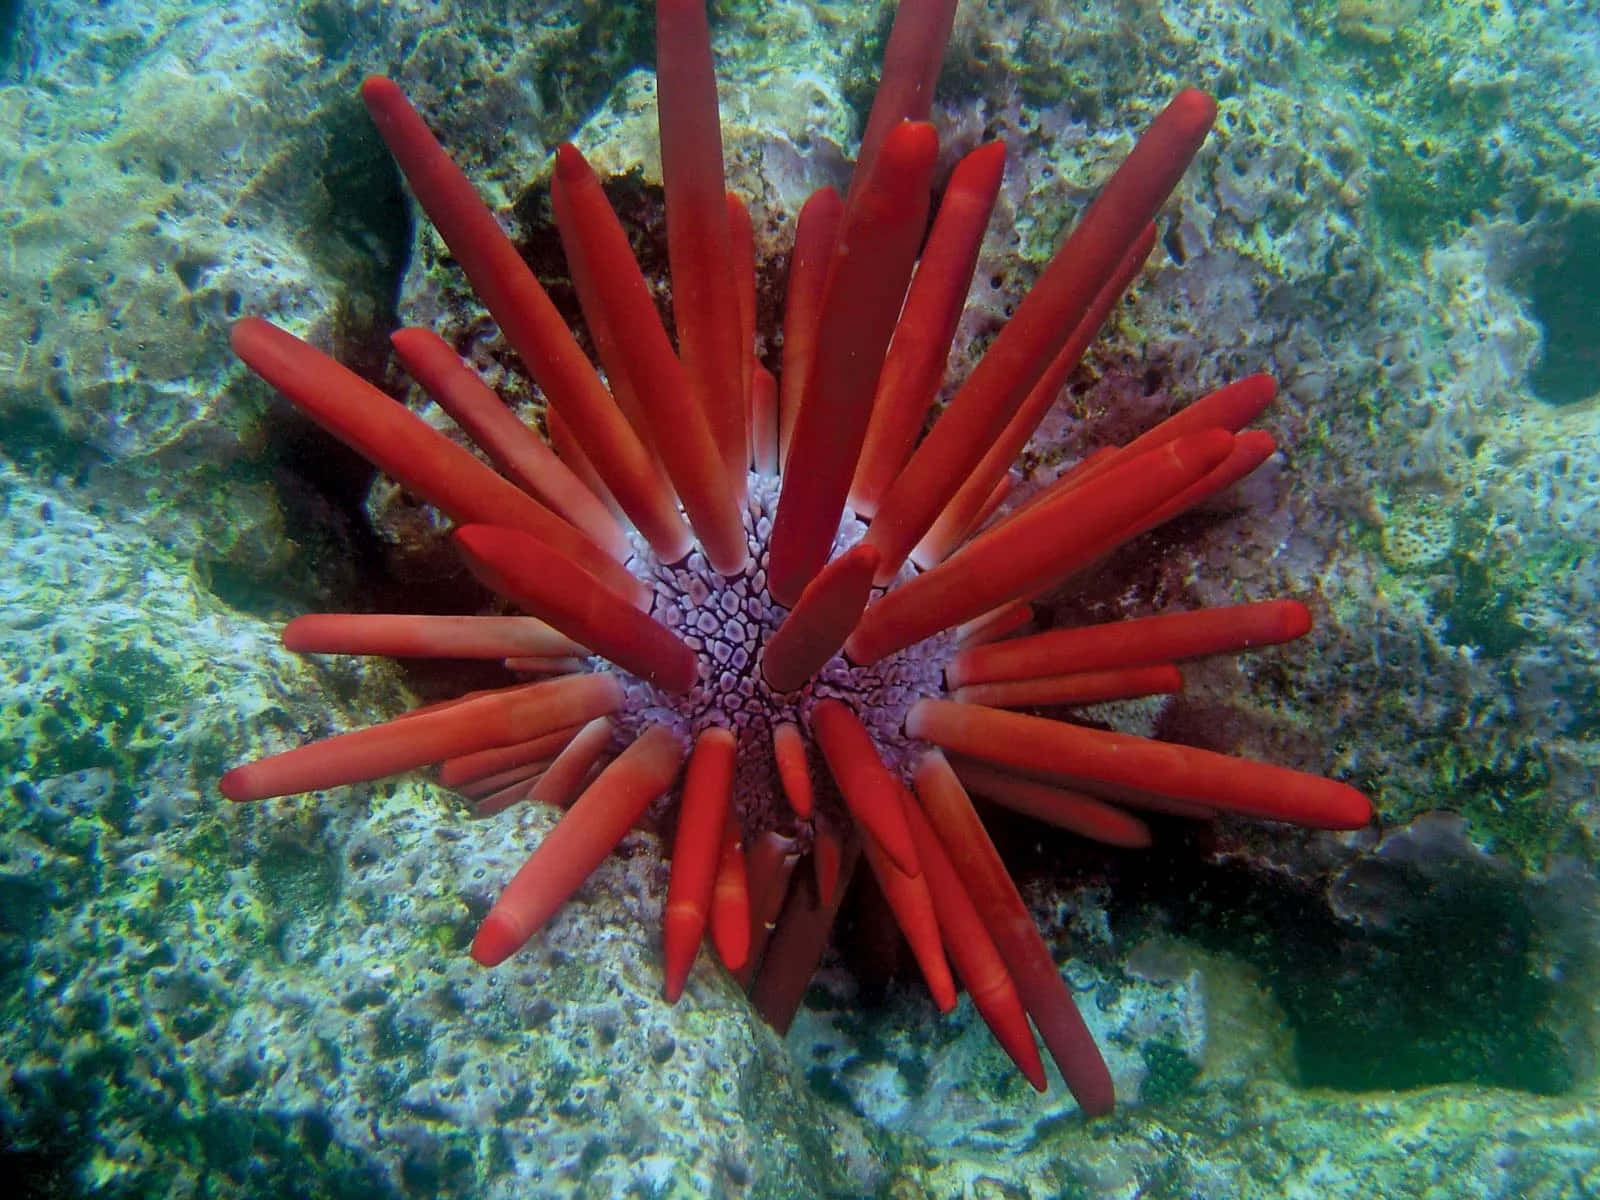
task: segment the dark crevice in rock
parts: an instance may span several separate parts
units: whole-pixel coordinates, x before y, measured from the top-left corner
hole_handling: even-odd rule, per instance
[[[1550,1019],[1562,1001],[1539,960],[1550,934],[1538,884],[1459,838],[1426,838],[1402,854],[1366,854],[1334,879],[1284,873],[1280,853],[1214,855],[1203,843],[1209,835],[1173,829],[1138,861],[1120,860],[1111,885],[1113,923],[1123,940],[1159,929],[1248,962],[1262,973],[1293,1027],[1301,1085],[1353,1090],[1402,1089],[1466,1082],[1554,1095],[1571,1087],[1578,1066]]]
[[[388,576],[383,544],[368,518],[364,503],[376,472],[362,457],[337,441],[276,395],[267,404],[257,429],[260,451],[241,470],[259,469],[270,482],[281,509],[288,538],[300,549],[296,570],[286,576],[261,578],[245,564],[207,563],[206,579],[212,591],[235,608],[267,616],[306,606],[377,609],[399,588]],[[397,326],[396,297],[409,256],[412,225],[399,174],[359,105],[352,101],[331,118],[321,160],[312,173],[316,180],[315,218],[304,236],[311,256],[325,263],[328,275],[344,285],[326,319],[326,348],[336,359],[368,380],[382,383],[389,368],[388,334]]]
[[[17,30],[24,6],[21,0],[0,0],[0,74],[9,74],[16,54]]]
[[[1553,405],[1571,404],[1600,394],[1600,345],[1594,337],[1593,314],[1600,309],[1600,209],[1581,209],[1564,218],[1544,241],[1544,250],[1525,266],[1520,284],[1544,333],[1543,351],[1531,374],[1530,385],[1536,396]]]

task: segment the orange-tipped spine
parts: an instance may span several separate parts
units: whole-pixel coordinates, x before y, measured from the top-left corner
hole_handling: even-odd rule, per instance
[[[1097,784],[1129,788],[1253,817],[1327,829],[1359,829],[1371,820],[1371,804],[1363,794],[1346,784],[1283,767],[1197,748],[951,701],[930,699],[917,702],[907,715],[908,733],[951,751],[1005,767],[1045,773],[1063,783],[1093,791]]]
[[[931,175],[937,153],[937,137],[930,125],[908,122],[890,133],[873,173],[846,209],[827,283],[817,333],[817,347],[789,452],[805,469],[785,472],[770,542],[769,590],[780,603],[791,606],[827,561],[865,434],[879,372],[900,310],[926,220]]]
[[[457,756],[525,740],[615,709],[622,705],[622,689],[614,677],[602,674],[564,677],[509,694],[489,694],[318,741],[228,771],[219,782],[223,793],[229,800],[244,801],[298,793],[380,778]]]
[[[888,772],[869,734],[853,710],[837,699],[829,698],[819,701],[812,712],[813,733],[850,812],[864,831],[874,838],[893,864],[906,875],[916,875],[919,867],[900,801],[900,783]]]
[[[952,966],[971,996],[975,1007],[997,1040],[1037,1092],[1045,1092],[1047,1081],[1032,1029],[1014,983],[995,944],[947,854],[919,805],[906,795],[904,807],[924,871],[943,940]]]
[[[960,651],[946,670],[947,683],[952,689],[1002,681],[1035,679],[1059,674],[1134,667],[1234,652],[1293,641],[1311,630],[1312,616],[1305,603],[1292,599],[1278,599],[1056,630]]]
[[[913,773],[917,799],[1001,955],[1024,1006],[1082,1111],[1091,1116],[1109,1113],[1115,1105],[1114,1088],[1108,1068],[1028,910],[954,771],[936,750],[920,758]]]
[[[660,726],[650,726],[610,764],[565,814],[514,876],[481,923],[471,946],[471,956],[482,965],[494,967],[522,947],[581,885],[636,822],[650,803],[670,787],[682,763],[683,751],[675,734]]]
[[[726,728],[712,727],[697,737],[686,769],[673,848],[667,898],[663,916],[665,976],[664,995],[673,1004],[681,994],[708,922],[723,833],[731,807],[736,743],[733,734]]]
[[[1098,557],[1146,515],[1211,471],[1232,449],[1233,435],[1219,429],[1174,441],[1134,459],[1054,503],[1033,508],[985,534],[940,565],[902,584],[871,604],[844,647],[847,657],[866,666],[936,633],[1013,600],[1032,594],[1050,580]]]
[[[768,685],[780,693],[799,689],[838,652],[861,617],[870,594],[879,559],[876,548],[859,544],[829,562],[805,588],[795,605],[767,641],[762,651],[761,672]]]

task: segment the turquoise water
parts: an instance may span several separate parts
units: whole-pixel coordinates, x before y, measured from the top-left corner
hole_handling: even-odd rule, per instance
[[[772,1002],[701,953],[676,1006],[662,1000],[661,924],[676,806],[659,803],[525,949],[491,969],[468,956],[483,917],[558,814],[524,804],[489,817],[426,771],[235,805],[218,788],[230,767],[515,677],[495,663],[291,653],[280,635],[303,612],[488,612],[446,534],[452,521],[339,444],[246,369],[228,346],[234,321],[266,317],[451,429],[400,368],[387,336],[403,324],[434,328],[526,419],[544,403],[395,167],[357,93],[375,72],[401,85],[592,351],[549,202],[551,155],[570,138],[599,172],[665,316],[671,318],[651,6],[168,5],[11,5],[0,12],[0,321],[0,499],[5,541],[0,903],[0,1145],[21,1195],[1589,1196],[1600,1192],[1595,1143],[1595,370],[1600,49],[1587,6],[1322,3],[1252,12],[1193,5],[958,5],[931,106],[936,203],[960,156],[997,137],[1006,160],[940,397],[955,396],[1140,133],[1185,86],[1217,97],[1216,124],[1155,214],[1154,247],[1008,474],[1014,508],[1101,447],[1122,445],[1203,394],[1261,372],[1277,379],[1266,462],[1195,509],[1026,593],[1034,632],[1290,596],[1306,602],[1314,627],[1294,643],[1183,664],[1183,693],[1094,706],[1080,722],[1341,780],[1371,800],[1373,821],[1347,832],[1147,811],[1124,786],[1079,780],[1147,825],[1151,846],[1112,849],[985,804],[982,816],[1110,1073],[1117,1109],[1088,1121],[1054,1067],[1037,1095],[993,1041],[968,997],[942,1016],[861,867],[829,948],[780,1038]],[[887,6],[713,6],[726,179],[753,218],[755,361],[781,373],[793,222],[814,188],[848,187],[892,16]],[[926,746],[901,732],[911,694],[940,693],[948,639],[883,684],[834,659],[795,701],[760,692],[735,785],[749,849],[773,827],[795,837],[797,904],[814,895],[813,829],[852,830],[821,745],[809,750],[820,816],[797,820],[777,787],[766,723],[810,724],[814,697],[844,696],[903,775]],[[770,635],[762,580],[721,610],[722,583],[653,577],[676,600],[700,661],[739,678]],[[618,728],[697,732],[727,698],[685,713],[629,675]],[[848,406],[806,444],[801,476],[820,472],[847,438]],[[1031,535],[963,582],[974,594],[1042,538]],[[1194,805],[1192,758],[1161,794]],[[990,737],[985,754],[1024,752],[1033,734]],[[751,544],[766,550],[762,489]]]

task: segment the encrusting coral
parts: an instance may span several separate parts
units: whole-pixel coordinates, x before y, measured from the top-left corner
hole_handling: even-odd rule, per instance
[[[1005,160],[998,142],[976,148],[955,167],[929,224],[938,138],[926,120],[954,0],[904,0],[848,194],[819,190],[798,215],[778,378],[756,359],[754,245],[745,206],[724,188],[715,81],[704,0],[661,0],[657,7],[658,93],[676,350],[622,230],[585,158],[570,144],[556,153],[553,207],[604,382],[490,211],[393,82],[369,78],[362,97],[423,209],[544,394],[553,452],[431,331],[403,329],[393,339],[403,365],[478,444],[500,473],[322,353],[257,317],[234,326],[237,354],[313,419],[457,523],[454,544],[481,582],[531,616],[311,615],[290,622],[284,644],[297,651],[503,659],[531,681],[463,697],[239,767],[223,776],[223,794],[240,802],[362,781],[431,764],[485,816],[527,799],[567,809],[479,926],[471,955],[490,966],[518,951],[652,805],[677,787],[671,872],[663,919],[666,996],[676,1001],[704,937],[780,1030],[797,1010],[858,860],[865,859],[942,1011],[954,1006],[958,977],[998,1040],[1037,1089],[1047,1086],[1034,1028],[1085,1113],[1113,1107],[1111,1076],[967,795],[969,790],[1085,836],[1128,847],[1149,844],[1141,810],[1204,820],[1224,812],[1335,830],[1365,825],[1371,805],[1349,786],[1275,766],[1007,710],[1178,691],[1179,661],[1289,641],[1310,628],[1305,606],[1281,600],[1024,636],[1029,598],[1052,590],[1128,541],[1233,484],[1273,453],[1271,436],[1245,429],[1275,393],[1260,375],[1219,389],[1124,447],[1102,449],[1025,503],[1003,512],[1009,468],[1155,243],[1154,220],[1210,129],[1216,104],[1201,91],[1182,91],[1152,123],[925,437],[916,439],[935,397]]]

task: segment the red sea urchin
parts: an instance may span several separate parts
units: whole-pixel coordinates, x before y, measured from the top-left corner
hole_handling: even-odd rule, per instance
[[[1141,809],[1203,819],[1224,811],[1333,829],[1367,822],[1369,802],[1351,787],[1287,769],[1005,710],[1032,704],[1079,704],[1179,689],[1178,661],[1290,640],[1310,627],[1305,606],[1287,599],[1016,638],[1028,601],[1137,535],[1236,481],[1272,453],[1270,436],[1241,431],[1273,396],[1271,380],[1255,376],[1211,394],[1127,446],[1099,451],[1026,504],[996,518],[1010,466],[1154,243],[1153,219],[1208,132],[1216,105],[1200,91],[1181,92],[1145,132],[924,439],[915,437],[936,392],[1005,157],[993,142],[960,161],[928,225],[936,136],[925,120],[954,0],[904,0],[848,196],[823,189],[800,212],[788,287],[781,380],[756,361],[753,254],[748,215],[725,187],[704,0],[658,2],[658,91],[677,351],[593,172],[570,144],[557,153],[552,199],[569,266],[610,387],[587,360],[517,251],[394,83],[371,78],[362,96],[420,203],[546,397],[554,453],[432,332],[411,328],[394,335],[402,363],[488,454],[499,474],[343,367],[262,319],[242,320],[232,334],[239,356],[317,422],[458,523],[454,541],[476,576],[531,617],[311,615],[290,623],[283,641],[297,651],[496,658],[539,678],[422,709],[229,771],[221,790],[239,801],[331,787],[431,764],[485,816],[525,799],[568,807],[480,924],[471,954],[491,966],[521,947],[682,774],[664,922],[666,995],[676,1001],[704,935],[780,1030],[793,1018],[858,857],[866,860],[942,1010],[955,1004],[953,968],[1000,1042],[1036,1088],[1046,1085],[1029,1018],[1086,1113],[1111,1109],[1112,1081],[1055,965],[968,800],[965,788],[1090,838],[1133,847],[1149,843]]]

